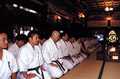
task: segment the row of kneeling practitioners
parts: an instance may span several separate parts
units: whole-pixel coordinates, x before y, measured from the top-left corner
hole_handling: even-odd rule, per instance
[[[88,45],[89,48],[92,44],[97,44],[97,42],[92,40],[91,39],[91,44],[89,40],[86,41],[90,44],[85,44],[86,40],[84,39],[77,38],[71,37],[70,39],[68,33],[64,33],[61,35],[58,30],[54,30],[51,34],[48,40],[41,38],[41,36],[37,33],[39,32],[33,31],[29,32],[28,36],[27,37],[27,41],[25,41],[25,36],[23,35],[18,35],[14,44],[10,45],[7,50],[3,48],[3,53],[2,60],[0,60],[0,79],[53,79],[62,77],[65,74],[70,70],[87,58],[88,55],[91,54],[86,51]],[[96,46],[92,47],[95,48]]]

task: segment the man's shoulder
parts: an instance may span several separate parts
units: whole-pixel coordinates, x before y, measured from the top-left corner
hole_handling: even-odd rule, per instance
[[[6,50],[8,49],[3,49],[3,52],[5,56],[6,54],[7,58],[11,58],[10,59],[15,57],[13,55],[10,51]]]

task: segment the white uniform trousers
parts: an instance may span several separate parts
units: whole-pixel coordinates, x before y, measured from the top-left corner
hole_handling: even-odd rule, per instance
[[[46,64],[44,65],[47,70],[53,78],[60,78],[63,74],[63,73],[59,67],[54,67],[49,64]],[[56,63],[52,62],[53,63],[57,65]]]

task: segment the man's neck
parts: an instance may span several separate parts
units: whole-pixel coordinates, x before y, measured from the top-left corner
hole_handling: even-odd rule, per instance
[[[3,49],[0,48],[0,60],[2,60],[3,53]]]
[[[31,42],[27,42],[34,48],[35,45]]]
[[[51,37],[51,38],[54,42],[54,43],[58,42],[54,40],[55,39]]]

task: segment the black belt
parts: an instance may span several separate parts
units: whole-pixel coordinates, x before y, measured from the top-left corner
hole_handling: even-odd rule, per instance
[[[52,62],[55,62],[57,64],[64,74],[64,72],[65,70],[61,63],[57,60]]]
[[[27,70],[30,71],[34,70],[39,74],[40,74],[39,71],[40,66],[33,68]],[[42,79],[44,79],[44,75],[42,69],[40,69],[41,71]]]

